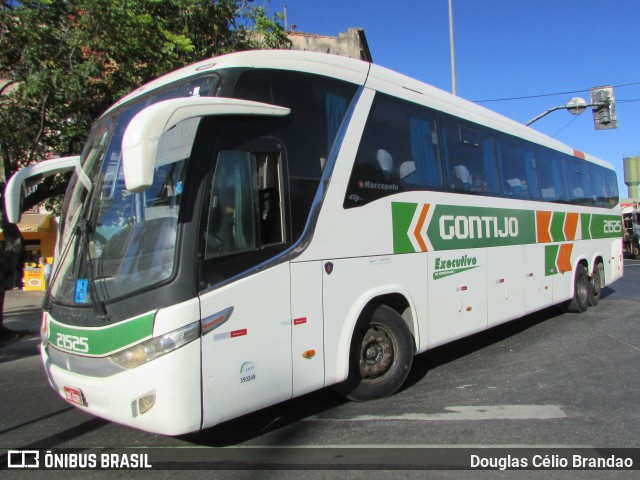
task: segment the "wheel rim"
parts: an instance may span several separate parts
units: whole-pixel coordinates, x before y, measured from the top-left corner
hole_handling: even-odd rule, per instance
[[[362,379],[367,380],[377,379],[383,376],[389,372],[394,362],[395,342],[393,336],[385,329],[379,325],[371,325],[365,334],[362,341],[359,358],[359,368]]]

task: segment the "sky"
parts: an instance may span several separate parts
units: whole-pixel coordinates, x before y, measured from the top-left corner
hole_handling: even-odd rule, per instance
[[[565,110],[558,110],[535,122],[532,127],[570,146],[612,163],[618,172],[620,197],[627,197],[629,191],[624,183],[623,157],[640,151],[640,0],[452,0],[457,94],[524,124],[549,108],[567,104],[576,95],[590,101],[589,88],[613,84],[618,124],[616,130],[595,130],[591,108],[576,117]],[[288,24],[298,32],[335,36],[351,27],[363,28],[375,63],[399,72],[449,92],[452,88],[449,31],[448,0],[326,0],[315,2],[304,0],[255,0],[254,5],[263,5],[271,12],[282,11],[286,3]],[[485,100],[514,99],[502,101]]]

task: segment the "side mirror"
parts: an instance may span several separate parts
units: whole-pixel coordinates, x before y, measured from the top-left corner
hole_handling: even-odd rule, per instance
[[[161,135],[172,128],[181,121],[197,117],[231,115],[266,116],[282,117],[290,114],[290,109],[283,107],[239,99],[218,97],[188,97],[168,100],[156,103],[144,109],[134,116],[125,130],[122,143],[123,168],[126,188],[130,191],[137,192],[143,191],[151,186],[155,168],[158,143]]]
[[[23,194],[26,190],[26,186],[30,184],[30,180],[36,178],[40,179],[49,176],[67,171],[76,169],[80,170],[80,156],[72,156],[43,161],[35,164],[30,165],[16,172],[9,180],[5,188],[5,207],[9,222],[14,223],[18,223],[21,218],[21,210]]]

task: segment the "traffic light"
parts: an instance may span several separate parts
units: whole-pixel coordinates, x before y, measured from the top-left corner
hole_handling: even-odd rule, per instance
[[[615,109],[615,105],[613,93],[613,86],[601,86],[599,87],[592,87],[590,90],[593,115],[595,128],[596,130],[611,129],[617,128],[617,118]]]

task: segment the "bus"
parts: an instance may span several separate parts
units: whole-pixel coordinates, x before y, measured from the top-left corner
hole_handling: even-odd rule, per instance
[[[625,254],[627,254],[636,259],[640,259],[640,213],[637,208],[637,201],[629,204],[621,204],[621,209],[623,220],[624,229],[623,244],[623,250]]]
[[[252,51],[219,56],[173,72],[126,95],[96,121],[81,155],[37,164],[20,172],[6,187],[9,218],[19,218],[20,193],[33,174],[38,178],[66,169],[73,171],[62,210],[56,256],[44,303],[41,356],[51,386],[63,398],[80,409],[111,421],[159,434],[176,435],[207,428],[251,412],[331,385],[354,402],[391,396],[403,385],[416,354],[556,304],[581,313],[598,303],[603,288],[622,276],[621,221],[614,167],[475,104],[374,64],[332,55],[291,51]]]

